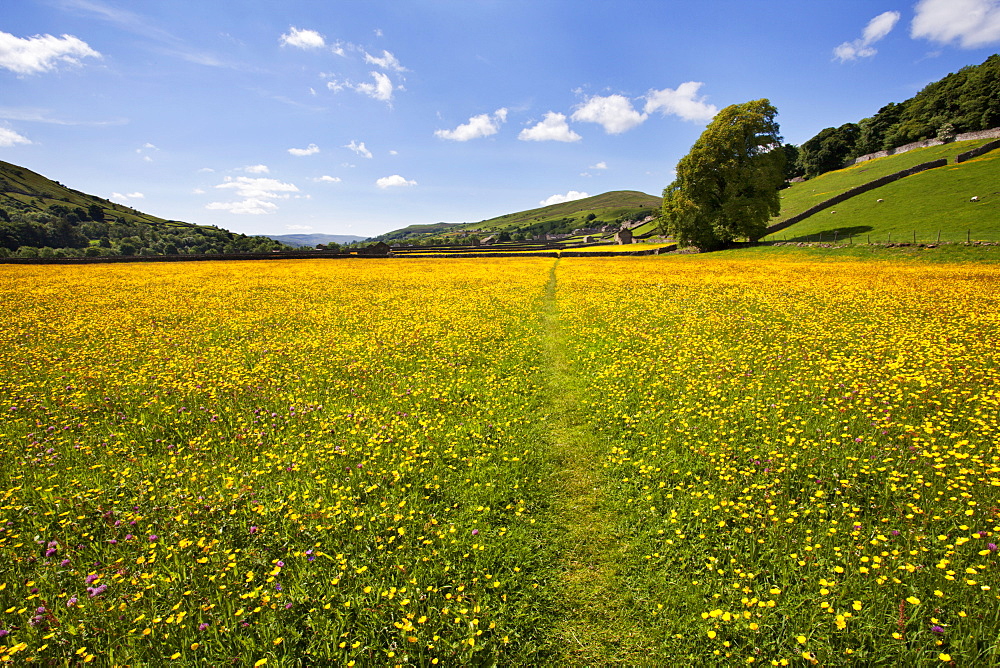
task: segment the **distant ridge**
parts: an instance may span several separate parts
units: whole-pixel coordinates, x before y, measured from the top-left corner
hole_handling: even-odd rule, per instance
[[[318,234],[297,234],[275,235],[263,235],[271,239],[292,247],[313,246],[320,244],[325,244],[335,243],[341,245],[364,241],[367,237],[354,236],[350,235],[340,235]]]
[[[521,233],[530,236],[549,233],[567,233],[575,229],[620,224],[625,220],[633,221],[657,214],[662,202],[661,198],[638,191],[614,191],[570,201],[503,215],[477,222],[461,223],[442,223],[423,225],[413,225],[380,235],[372,240],[391,242],[401,242],[438,236],[446,237],[473,234],[491,234],[495,232]]]

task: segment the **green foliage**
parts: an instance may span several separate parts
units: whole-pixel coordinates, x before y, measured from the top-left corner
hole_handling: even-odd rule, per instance
[[[976,159],[919,173],[847,200],[829,209],[821,211],[786,229],[769,236],[768,240],[790,240],[813,241],[832,241],[836,232],[838,240],[843,241],[853,234],[853,243],[915,242],[919,243],[981,241],[1000,242],[1000,153],[998,149]],[[789,193],[794,189],[820,183],[843,173],[837,172],[794,186],[782,193]],[[972,196],[980,197],[978,202],[970,202]],[[827,192],[822,199],[833,195]],[[929,152],[934,149],[920,149]]]
[[[810,178],[826,172],[841,168],[848,158],[856,157],[855,148],[861,133],[860,126],[853,123],[848,123],[836,128],[826,128],[802,145],[799,152],[799,168],[805,176]]]
[[[768,219],[779,212],[778,188],[784,183],[785,153],[781,148],[778,123],[774,120],[778,110],[765,98],[727,107],[720,111],[688,153],[677,165],[677,178],[663,192],[662,220],[666,231],[674,235],[681,246],[689,245],[704,249],[717,248],[742,236],[755,241],[764,234]]]
[[[261,236],[250,237],[213,227],[200,226],[157,218],[69,188],[24,168],[0,161],[0,247],[16,257],[90,257],[108,255],[139,255],[266,252],[286,248],[283,244]]]
[[[953,162],[958,154],[978,147],[990,140],[972,140],[974,141],[957,142],[925,148],[917,149],[896,155],[871,160],[832,172],[828,172],[808,181],[794,184],[781,191],[781,212],[777,220],[784,220],[805,210],[844,191],[881,177],[913,167],[936,159],[945,158]]]
[[[882,108],[872,117],[861,120],[859,124],[847,124],[836,129],[828,127],[802,145],[805,173],[809,176],[840,168],[843,159],[895,148],[915,141],[938,138],[948,141],[956,134],[1000,127],[1000,54],[994,54],[979,66],[969,66],[928,85],[915,96],[901,103],[890,103]],[[843,132],[851,125],[858,131]]]

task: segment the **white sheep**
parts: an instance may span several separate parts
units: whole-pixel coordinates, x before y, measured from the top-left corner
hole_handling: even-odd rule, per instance
[[[885,201],[881,198],[876,200],[877,203],[881,203]]]
[[[979,201],[979,197],[977,196],[973,196],[970,198],[970,202],[977,202]]]

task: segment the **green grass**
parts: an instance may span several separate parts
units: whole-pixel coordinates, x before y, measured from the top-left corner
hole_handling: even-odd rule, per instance
[[[95,204],[101,207],[108,218],[118,218],[130,223],[142,223],[151,225],[187,228],[196,226],[189,223],[169,220],[141,212],[130,207],[72,189],[26,168],[0,160],[0,206],[5,205],[14,210],[27,207],[29,211],[44,212],[52,205],[87,208]]]
[[[761,261],[780,259],[815,262],[837,262],[847,260],[864,260],[876,262],[893,262],[947,264],[1000,264],[1000,245],[952,244],[932,245],[896,245],[856,243],[852,245],[845,244],[809,243],[784,245],[781,241],[776,245],[765,245],[725,250],[709,255],[722,259]]]
[[[908,241],[931,242],[942,241],[960,242],[966,239],[1000,241],[1000,149],[970,161],[922,172],[855,197],[813,215],[797,224],[768,236],[765,240],[818,240],[821,233],[825,241],[833,241],[835,231],[840,240],[852,234],[857,241]],[[970,202],[971,196],[979,196],[980,202]]]
[[[851,188],[862,185],[875,179],[895,173],[926,162],[946,157],[952,164],[957,154],[973,149],[991,140],[975,140],[977,141],[958,142],[932,147],[914,150],[901,154],[872,160],[843,169],[827,173],[810,180],[792,185],[781,192],[782,200],[781,211],[775,222],[784,220]]]

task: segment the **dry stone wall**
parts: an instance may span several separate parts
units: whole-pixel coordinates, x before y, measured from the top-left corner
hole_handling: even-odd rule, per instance
[[[811,216],[816,213],[855,196],[861,194],[903,178],[923,171],[947,165],[947,158],[943,158],[922,164],[874,180],[843,192],[783,221],[773,224],[767,228],[767,233],[770,234],[786,228]]]
[[[979,147],[960,154],[956,158],[956,163],[960,163],[979,156],[994,150],[1000,147],[1000,138],[998,140],[986,143]]]
[[[907,144],[892,149],[875,152],[861,156],[847,163],[845,167],[864,162],[870,160],[904,153],[915,149],[941,145],[947,142],[940,139],[928,139]],[[954,141],[971,141],[976,140],[1000,138],[1000,127],[990,129],[960,134],[955,136]]]

